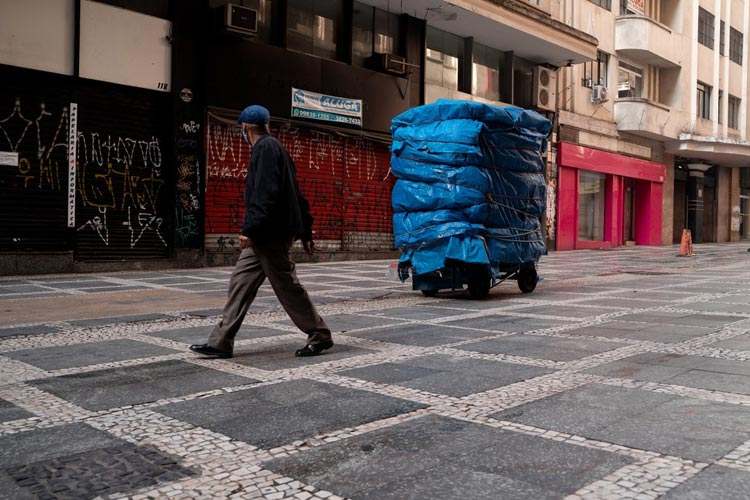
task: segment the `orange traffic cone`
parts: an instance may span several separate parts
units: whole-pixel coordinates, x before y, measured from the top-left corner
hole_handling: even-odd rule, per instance
[[[693,251],[692,242],[691,231],[688,229],[684,229],[682,235],[679,253],[677,256],[681,256],[685,257],[694,255]]]

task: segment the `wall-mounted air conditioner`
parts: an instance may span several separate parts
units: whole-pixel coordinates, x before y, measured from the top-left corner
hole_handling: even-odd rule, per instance
[[[375,69],[397,75],[405,75],[407,71],[407,65],[405,57],[388,53],[374,53],[372,59]]]
[[[258,28],[258,11],[256,10],[230,3],[224,6],[224,28],[228,31],[246,36],[253,36],[257,34]]]
[[[555,111],[556,101],[556,97],[557,75],[556,71],[542,66],[537,66],[533,72],[533,100],[532,105],[538,108],[549,111]]]
[[[606,86],[602,85],[593,85],[591,93],[591,102],[597,104],[606,103],[609,99],[608,90]]]

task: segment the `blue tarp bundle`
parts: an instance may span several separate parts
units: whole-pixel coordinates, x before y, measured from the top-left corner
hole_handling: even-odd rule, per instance
[[[433,104],[413,108],[393,119],[391,130],[393,135],[391,168],[397,178],[392,194],[395,243],[402,251],[400,266],[412,266],[418,275],[445,268],[447,260],[491,265],[496,275],[501,265],[536,262],[546,251],[538,218],[545,212],[546,195],[543,155],[552,123],[538,113],[511,106],[494,106],[476,102],[440,100]]]

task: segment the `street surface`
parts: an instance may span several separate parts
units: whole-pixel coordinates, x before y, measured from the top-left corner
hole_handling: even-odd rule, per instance
[[[750,255],[747,243],[695,245],[696,257],[676,258],[677,247],[630,247],[607,251],[581,251],[551,254],[540,261],[541,282],[534,293],[521,295],[514,281],[495,287],[487,301],[471,301],[461,292],[426,298],[388,275],[390,260],[299,265],[299,275],[334,332],[335,347],[320,357],[294,358],[293,352],[305,343],[265,285],[244,324],[232,360],[203,359],[187,351],[189,344],[204,342],[224,303],[230,267],[161,272],[132,272],[0,279],[0,498],[123,498],[470,499],[649,498],[692,499],[747,499],[750,495]]]

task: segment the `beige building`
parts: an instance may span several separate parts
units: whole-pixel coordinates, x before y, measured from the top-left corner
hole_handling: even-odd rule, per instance
[[[572,27],[595,36],[599,40],[597,60],[558,69],[558,116],[559,122],[556,198],[557,217],[553,226],[558,250],[627,244],[669,244],[680,241],[683,228],[691,228],[693,241],[733,241],[750,238],[750,141],[748,135],[748,55],[746,39],[750,17],[750,2],[743,0],[563,0],[554,3],[552,15]]]

